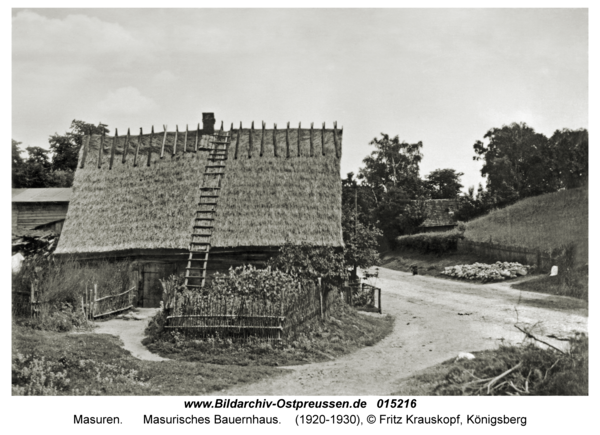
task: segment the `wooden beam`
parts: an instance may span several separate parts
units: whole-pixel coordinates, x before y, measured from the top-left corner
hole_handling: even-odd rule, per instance
[[[128,128],[126,139],[124,146],[123,154],[122,159],[122,163],[124,164],[126,160],[126,157],[128,152],[130,137],[130,131]]]
[[[288,121],[286,129],[286,158],[288,158],[290,157],[289,134],[289,127],[290,123]]]
[[[235,146],[234,159],[237,159],[238,157],[238,153],[240,138],[242,127],[242,122],[240,122],[240,126],[237,133],[236,142]]]
[[[177,142],[178,136],[178,126],[176,125],[175,137],[174,140],[171,157],[174,157],[176,153]]]
[[[186,123],[186,129],[184,139],[184,153],[188,152],[187,151],[187,146],[188,130],[188,126]]]
[[[251,126],[249,134],[248,152],[248,156],[249,160],[252,156],[253,140],[254,125],[254,121],[252,121],[251,124]]]
[[[200,131],[199,122],[197,125],[197,129],[195,143],[194,152],[197,153],[199,144],[200,136]]]
[[[100,142],[99,148],[97,165],[99,169],[101,167],[103,150],[105,136],[105,132],[103,131]]]
[[[149,142],[148,154],[147,163],[148,168],[151,164],[151,156],[153,144],[154,132],[154,128],[152,125],[151,132]]]
[[[313,124],[311,121],[310,132],[310,156],[313,157],[314,155],[313,135]]]
[[[164,135],[161,150],[160,157],[161,159],[164,158],[164,153],[167,136],[167,125],[163,125],[164,131]]]
[[[323,122],[322,131],[322,155],[325,155],[325,122]]]
[[[333,125],[333,134],[336,157],[340,158],[340,153],[338,149],[337,127],[337,121],[335,121]]]
[[[273,135],[273,142],[274,156],[277,157],[278,157],[277,152],[277,143],[276,138],[277,128],[277,124],[274,124]]]
[[[112,142],[110,158],[109,163],[109,169],[112,169],[114,158],[115,151],[117,140],[118,135],[118,131],[119,130],[115,129],[115,134],[113,138],[113,142]]]
[[[262,157],[264,152],[264,143],[265,129],[265,125],[266,125],[264,121],[262,121],[262,130],[260,148],[260,157]]]
[[[142,143],[142,128],[140,128],[140,132],[138,137],[138,141],[135,152],[133,165],[135,168],[138,164],[138,162],[139,150]]]
[[[87,158],[88,150],[90,145],[91,137],[91,133],[85,137],[87,139],[84,145],[83,152],[82,160],[81,161],[80,168],[84,168],[85,162]]]
[[[297,141],[297,156],[300,157],[301,153],[301,143],[300,139],[301,129],[301,122],[299,122],[298,132]]]

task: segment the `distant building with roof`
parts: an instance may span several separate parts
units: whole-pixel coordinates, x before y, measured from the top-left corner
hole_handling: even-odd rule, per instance
[[[39,230],[50,230],[59,233],[61,232],[67,213],[72,194],[72,188],[29,188],[25,189],[12,189],[12,231]]]
[[[420,225],[420,232],[441,232],[450,230],[457,226],[455,215],[458,209],[458,201],[455,199],[433,199],[425,201],[425,212],[427,217],[424,222]]]

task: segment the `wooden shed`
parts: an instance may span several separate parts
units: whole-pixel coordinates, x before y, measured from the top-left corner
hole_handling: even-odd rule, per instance
[[[72,188],[29,188],[27,189],[12,189],[12,231],[29,230],[33,229],[50,230],[60,233],[62,229],[67,213],[72,193]]]
[[[214,115],[206,112],[203,116],[203,127],[137,135],[93,136],[85,138],[74,180],[74,193],[56,253],[87,260],[108,258],[129,260],[138,281],[138,303],[146,308],[158,306],[162,297],[161,279],[172,273],[186,273],[189,287],[199,287],[210,281],[210,275],[244,264],[262,265],[286,243],[342,247],[340,166],[342,131],[335,128],[295,128],[267,129],[264,123],[258,128],[235,128],[214,130]]]
[[[458,208],[458,201],[454,199],[434,199],[425,201],[425,210],[427,217],[426,219],[420,227],[421,232],[441,232],[451,230],[457,226],[457,222],[454,216]]]

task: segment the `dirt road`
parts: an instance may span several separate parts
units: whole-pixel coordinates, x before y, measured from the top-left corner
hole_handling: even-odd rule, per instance
[[[456,356],[461,351],[466,352],[495,348],[503,340],[514,343],[521,342],[525,336],[512,326],[517,322],[526,326],[541,322],[535,329],[536,334],[555,345],[564,347],[565,343],[548,337],[548,335],[565,336],[575,331],[587,332],[587,304],[574,299],[509,289],[509,284],[478,285],[423,276],[413,276],[407,273],[380,268],[380,277],[376,285],[382,288],[383,313],[395,316],[396,322],[393,333],[375,346],[365,348],[334,361],[286,368],[291,372],[281,377],[267,379],[261,382],[216,393],[234,395],[387,395],[397,391],[400,380],[420,370]]]

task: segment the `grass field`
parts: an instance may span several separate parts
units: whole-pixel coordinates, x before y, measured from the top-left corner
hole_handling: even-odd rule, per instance
[[[13,394],[56,395],[201,395],[243,383],[254,382],[268,376],[276,376],[284,373],[272,367],[257,366],[243,367],[232,365],[199,364],[176,361],[155,362],[138,360],[120,346],[116,336],[90,333],[72,334],[35,330],[13,324],[12,359],[12,376]],[[53,378],[53,386],[48,385]]]
[[[573,243],[587,243],[588,235],[588,188],[579,188],[547,194],[525,199],[511,206],[490,212],[489,214],[469,222],[464,235],[466,239],[477,242],[488,242],[530,249],[538,249],[545,251]]]
[[[371,316],[359,313],[348,307],[330,318],[311,322],[303,329],[296,340],[281,344],[258,343],[239,345],[217,340],[208,341],[184,340],[179,336],[149,343],[149,349],[173,360],[159,362],[138,360],[121,347],[119,339],[114,336],[89,332],[70,333],[42,331],[19,325],[12,321],[12,395],[203,395],[246,383],[256,382],[266,377],[282,375],[286,372],[274,366],[301,364],[330,360],[365,346],[372,346],[392,331],[394,322],[390,316]]]

